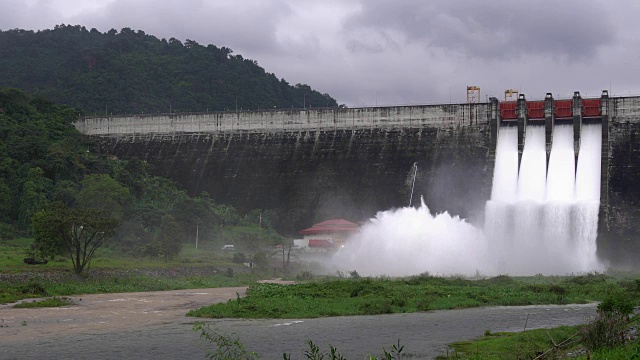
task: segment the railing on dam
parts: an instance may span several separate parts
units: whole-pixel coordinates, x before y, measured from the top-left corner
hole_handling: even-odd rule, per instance
[[[203,113],[149,114],[120,116],[88,117],[81,118],[74,124],[79,131],[88,135],[111,136],[138,134],[169,133],[250,132],[273,132],[311,130],[357,129],[393,127],[398,128],[439,127],[446,128],[480,124],[489,125],[488,103],[475,103],[473,104],[458,104],[358,108],[338,108],[298,109],[250,111],[234,111]]]
[[[448,128],[469,125],[487,125],[492,121],[517,122],[518,102],[514,101],[499,102],[497,109],[497,119],[492,120],[490,103],[421,105],[380,107],[346,108],[321,108],[215,112],[203,113],[185,113],[97,116],[81,118],[74,124],[79,131],[87,135],[108,136],[163,133],[257,132],[272,132],[312,130],[359,129],[391,127],[408,127],[412,128],[427,127]],[[560,99],[552,101],[551,110],[545,108],[545,101],[526,101],[526,119],[542,119],[552,114],[555,119],[573,119],[574,113],[573,99]],[[612,122],[623,121],[640,122],[640,96],[609,98],[607,103]],[[601,116],[602,98],[581,99],[580,116],[585,118]]]

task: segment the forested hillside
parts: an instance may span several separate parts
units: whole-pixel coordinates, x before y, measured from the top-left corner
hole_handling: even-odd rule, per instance
[[[259,248],[283,240],[271,228],[271,211],[257,209],[241,215],[232,207],[217,203],[205,193],[193,198],[171,180],[150,175],[148,163],[135,159],[124,161],[97,154],[91,140],[78,132],[71,124],[78,117],[78,110],[52,103],[40,97],[33,97],[19,90],[0,88],[0,240],[19,235],[34,235],[40,256],[52,256],[62,250],[49,241],[47,231],[76,215],[100,215],[100,219],[109,218],[111,224],[118,224],[109,244],[135,256],[170,257],[179,253],[182,242],[195,237],[196,226],[203,245],[220,246],[224,243],[231,243],[242,249]],[[88,223],[82,223],[79,228],[88,228]]]
[[[0,31],[0,86],[20,88],[53,101],[80,109],[86,114],[106,114],[176,112],[198,112],[222,110],[251,109],[291,108],[337,106],[336,100],[327,94],[322,94],[303,84],[292,85],[259,67],[257,62],[232,53],[232,49],[211,45],[203,46],[191,40],[159,39],[151,35],[125,28],[119,32],[113,29],[105,33],[79,26],[60,25],[51,30],[38,31],[18,30]]]

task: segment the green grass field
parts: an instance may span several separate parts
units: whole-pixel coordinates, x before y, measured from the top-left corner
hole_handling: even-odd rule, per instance
[[[231,254],[201,246],[196,250],[194,244],[185,244],[179,256],[170,261],[159,259],[139,258],[123,255],[113,248],[108,246],[101,247],[94,256],[91,262],[91,269],[124,269],[147,268],[172,268],[178,266],[216,266],[221,267],[234,266],[231,260]],[[32,265],[24,264],[23,259],[28,256],[26,250],[34,240],[27,238],[19,238],[17,239],[0,241],[0,273],[47,272],[53,270],[60,270],[64,271],[72,269],[71,261],[63,257],[57,257],[44,265]]]
[[[22,239],[0,242],[0,303],[8,303],[27,298],[65,296],[81,294],[125,292],[152,291],[248,285],[266,277],[262,273],[251,273],[242,265],[234,264],[231,260],[232,254],[204,248],[195,249],[194,244],[186,244],[180,255],[170,262],[160,259],[147,259],[123,256],[109,247],[100,248],[92,261],[90,269],[82,276],[74,275],[70,261],[61,257],[50,261],[43,265],[28,265],[23,262],[32,239]],[[232,277],[229,270],[233,271]]]
[[[542,277],[514,278],[506,276],[475,280],[457,277],[447,278],[424,275],[401,279],[377,278],[326,280],[293,285],[259,284],[250,287],[245,298],[189,311],[189,316],[216,318],[309,318],[346,315],[370,315],[485,306],[583,303],[601,300],[610,294],[622,291],[625,286],[636,286],[636,284],[623,282],[602,274],[590,274],[576,277]]]
[[[589,351],[585,347],[582,341],[583,325],[579,326],[565,326],[549,329],[539,329],[513,333],[504,332],[496,333],[488,332],[474,340],[452,343],[450,351],[438,357],[439,360],[462,359],[480,360],[507,359],[533,359],[537,357],[541,359],[615,360],[634,359],[640,359],[640,343],[637,339],[628,341],[623,345]],[[628,327],[637,327],[640,322],[637,315],[629,321]]]

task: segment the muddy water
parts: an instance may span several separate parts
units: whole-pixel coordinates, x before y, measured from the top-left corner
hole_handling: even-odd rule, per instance
[[[0,359],[203,359],[210,344],[191,330],[194,319],[185,317],[186,311],[211,303],[226,301],[243,295],[246,288],[219,288],[157,292],[87,295],[73,298],[75,305],[62,308],[38,309],[14,309],[6,305],[0,306]],[[595,304],[560,306],[495,307],[431,312],[424,313],[294,320],[273,319],[267,320],[207,320],[211,327],[227,333],[236,333],[249,350],[256,351],[264,359],[281,359],[282,352],[292,353],[296,359],[306,350],[305,340],[311,339],[324,349],[328,349],[328,344],[335,345],[348,359],[362,359],[367,354],[380,355],[382,345],[388,348],[400,338],[406,352],[418,359],[430,359],[445,352],[447,343],[480,336],[488,329],[492,331],[520,331],[527,322],[527,328],[547,327],[582,323],[595,314]]]

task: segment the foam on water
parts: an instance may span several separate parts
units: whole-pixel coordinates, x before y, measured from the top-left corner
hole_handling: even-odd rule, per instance
[[[553,136],[553,142],[547,172],[544,126],[528,126],[525,143],[519,172],[518,167],[517,132],[516,127],[503,127],[499,129],[491,199],[486,203],[484,228],[480,229],[457,217],[453,217],[446,213],[433,215],[423,202],[419,208],[406,208],[381,212],[362,227],[359,233],[346,241],[345,248],[334,256],[333,265],[340,270],[356,270],[363,275],[387,275],[398,276],[427,272],[439,274],[472,274],[479,272],[487,275],[502,273],[518,275],[547,274],[561,274],[603,270],[596,256],[596,244],[600,188],[601,125],[583,125],[578,163],[576,167],[573,145],[573,126],[555,126]]]

